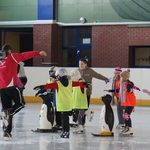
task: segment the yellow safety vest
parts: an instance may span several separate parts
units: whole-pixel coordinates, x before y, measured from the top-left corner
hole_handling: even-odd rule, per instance
[[[87,99],[86,88],[84,88],[84,92],[83,94],[80,88],[81,87],[73,87],[73,96],[72,94],[73,98],[73,109],[88,109]]]
[[[67,87],[63,86],[61,82],[59,81],[57,81],[58,86],[58,90],[56,90],[56,105],[57,111],[61,112],[70,111],[72,110],[73,101],[72,98],[72,82],[73,81],[69,80],[69,83]]]

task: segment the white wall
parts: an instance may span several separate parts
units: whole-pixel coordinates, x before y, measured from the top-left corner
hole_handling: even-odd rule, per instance
[[[49,68],[47,67],[25,67],[25,71],[28,78],[28,82],[25,89],[24,94],[26,96],[32,96],[36,93],[35,92],[33,89],[35,86],[45,84],[49,78],[49,76],[48,72]],[[133,81],[136,86],[142,89],[145,88],[150,90],[150,69],[131,69],[131,81]],[[104,81],[93,79],[93,83],[92,98],[98,98],[107,93],[103,91],[105,90],[103,89],[110,89],[111,87],[111,83],[105,84]],[[92,68],[96,71],[109,78],[112,78],[114,69],[112,68]],[[137,99],[145,99],[149,100],[150,98],[147,94],[137,91],[135,91],[135,93],[137,97]],[[68,71],[69,72],[74,69],[77,69],[75,68],[66,68]],[[124,68],[123,70],[125,70]]]

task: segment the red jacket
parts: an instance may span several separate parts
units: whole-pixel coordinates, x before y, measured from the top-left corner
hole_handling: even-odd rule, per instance
[[[58,86],[57,82],[52,82],[54,83],[48,83],[44,85],[44,89],[54,89],[59,90],[58,87]],[[72,87],[75,87],[80,86],[81,90],[84,88],[85,88],[85,83],[83,82],[72,81]]]
[[[14,53],[10,54],[1,61],[0,62],[0,88],[4,88],[8,87],[11,82],[12,81],[13,81],[13,85],[18,86],[21,88],[23,86],[17,75],[17,71],[18,63],[22,61],[24,61],[39,55],[39,51],[32,51],[30,52],[18,53]]]

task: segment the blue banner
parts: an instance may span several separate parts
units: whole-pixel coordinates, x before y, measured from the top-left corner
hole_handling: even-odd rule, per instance
[[[38,20],[55,20],[55,0],[38,0]]]

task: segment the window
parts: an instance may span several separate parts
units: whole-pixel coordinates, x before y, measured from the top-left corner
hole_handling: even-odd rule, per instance
[[[131,54],[130,57],[131,55],[130,59],[132,59],[131,63],[131,67],[136,67],[145,68],[149,68],[150,66],[150,46],[134,46],[130,47],[131,52],[129,53]]]
[[[89,66],[91,63],[91,27],[64,27],[63,30],[63,54],[62,65],[66,67],[77,67],[78,65],[79,59],[86,56],[89,58]]]

